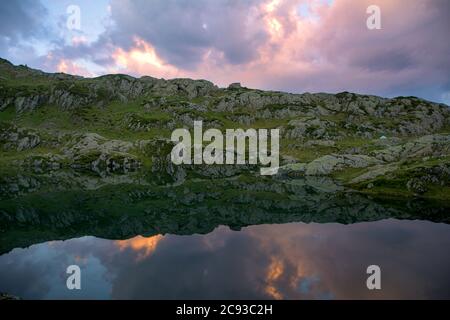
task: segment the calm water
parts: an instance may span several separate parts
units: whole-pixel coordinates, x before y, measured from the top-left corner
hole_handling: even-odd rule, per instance
[[[345,191],[337,184],[325,178],[282,181],[250,177],[187,182],[179,186],[153,185],[141,177],[91,177],[72,172],[49,175],[21,176],[0,176],[0,290],[26,299],[176,299],[353,299],[403,298],[408,299],[450,298],[450,217],[447,205],[426,202],[417,199],[401,200],[374,199]],[[66,286],[66,268],[73,263],[81,267],[81,290],[68,290]],[[369,265],[381,266],[381,290],[371,291],[366,288],[366,270]]]
[[[336,299],[361,298],[365,299],[388,298],[450,298],[450,225],[419,221],[382,220],[384,221],[348,225],[291,223],[279,225],[265,225],[245,227],[240,231],[234,231],[222,226],[207,235],[178,236],[172,235],[144,237],[140,236],[125,240],[106,240],[93,237],[85,237],[63,241],[52,241],[31,246],[25,249],[15,249],[0,257],[0,289],[25,298],[50,299],[54,298],[71,299],[83,298],[96,299],[113,299],[238,298]],[[65,268],[72,264],[80,265],[82,272],[82,289],[78,291],[67,291]],[[372,264],[380,265],[382,272],[382,290],[370,292],[366,287],[366,267]]]

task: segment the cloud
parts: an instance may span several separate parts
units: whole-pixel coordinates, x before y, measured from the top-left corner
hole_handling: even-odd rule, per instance
[[[233,81],[240,81],[249,86],[270,89],[276,89],[294,92],[317,91],[337,92],[344,90],[385,95],[423,95],[437,100],[441,100],[441,90],[448,88],[445,83],[449,70],[450,45],[445,41],[448,24],[448,1],[416,0],[406,4],[401,1],[378,0],[382,16],[382,30],[369,30],[366,25],[368,1],[335,0],[331,4],[325,1],[273,0],[245,3],[234,1],[211,2],[188,6],[185,2],[157,1],[149,6],[140,1],[112,2],[112,17],[121,33],[112,32],[111,39],[128,39],[118,43],[127,51],[140,50],[126,34],[137,34],[147,45],[152,46],[165,65],[177,68],[177,74],[197,78],[207,78],[223,85]],[[129,63],[130,72],[141,74],[154,68]],[[241,12],[248,16],[254,17],[250,24],[245,24]],[[218,16],[220,21],[214,24],[210,18]],[[298,7],[307,4],[307,14]],[[156,16],[155,12],[165,12],[162,18]]]
[[[39,1],[27,0],[19,0],[15,1],[0,1],[0,56],[4,57],[13,56],[25,61],[33,60],[37,56],[35,49],[30,43],[31,40],[41,38],[46,35],[48,30],[44,27],[43,22],[47,14],[47,10]]]
[[[202,61],[205,54],[212,49],[222,52],[227,63],[236,64],[242,64],[257,58],[259,46],[263,44],[267,37],[267,31],[259,24],[260,14],[258,8],[259,2],[254,0],[246,1],[232,1],[228,0],[210,1],[205,0],[191,1],[158,0],[149,2],[140,0],[134,1],[129,0],[125,1],[111,0],[111,17],[115,24],[115,29],[111,33],[111,38],[123,48],[128,49],[133,45],[131,34],[153,45],[157,52],[170,64],[188,69],[194,69]]]
[[[3,45],[16,42],[21,39],[25,39],[41,35],[45,30],[42,26],[42,22],[45,18],[47,11],[43,5],[39,1],[29,0],[18,0],[14,1],[0,1],[0,45]]]
[[[95,75],[87,69],[83,67],[80,66],[80,65],[73,61],[64,59],[60,59],[56,67],[58,72],[60,72],[68,74],[74,74],[83,76],[88,77],[92,77]]]
[[[359,91],[369,91],[381,94],[394,94],[399,92],[388,88],[402,89],[412,94],[416,91],[442,89],[438,87],[444,85],[450,70],[450,46],[446,39],[449,28],[449,3],[444,1],[422,0],[416,0],[407,2],[381,0],[376,3],[381,8],[382,30],[367,30],[365,23],[366,15],[362,14],[372,2],[367,0],[357,1],[341,0],[335,1],[328,12],[324,13],[319,24],[312,33],[313,37],[307,40],[308,52],[312,51],[322,59],[332,65],[336,71],[340,69],[340,75],[335,72],[329,75],[347,88]],[[366,79],[361,82],[361,76]]]
[[[450,91],[450,58],[450,45],[446,38],[450,27],[450,2],[443,0],[413,0],[406,3],[400,0],[378,0],[377,5],[381,8],[382,30],[369,30],[366,25],[367,7],[373,3],[369,0],[352,1],[348,0],[251,0],[247,1],[231,0],[206,1],[168,0],[145,1],[141,0],[110,0],[109,22],[103,33],[93,42],[76,40],[68,42],[54,40],[55,45],[50,54],[34,59],[36,67],[44,66],[49,71],[56,71],[63,60],[68,66],[70,61],[78,67],[67,70],[87,70],[95,74],[116,72],[169,78],[184,77],[208,79],[222,86],[238,81],[249,87],[297,92],[329,92],[350,91],[388,96],[415,95],[438,101],[447,101],[445,93]],[[17,27],[11,34],[21,33],[23,29]]]

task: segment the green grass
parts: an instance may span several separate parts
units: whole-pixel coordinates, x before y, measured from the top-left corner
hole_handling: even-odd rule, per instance
[[[60,150],[59,149],[43,146],[34,147],[36,148],[21,151],[11,150],[1,150],[0,166],[5,169],[10,171],[11,165],[14,161],[19,161],[24,160],[29,157],[33,155],[41,155],[51,153],[58,154]]]
[[[380,186],[374,186],[373,188],[360,190],[361,193],[372,196],[377,197],[389,198],[398,199],[403,199],[410,198],[414,197],[414,194],[406,189],[405,187],[403,188],[390,187]]]
[[[442,200],[450,202],[450,186],[429,186],[428,191],[423,194],[424,197],[430,199],[438,200]]]
[[[343,182],[348,182],[366,172],[368,168],[345,168],[345,169],[335,172],[332,176],[336,179]]]
[[[10,107],[2,111],[0,111],[0,122],[8,122],[13,121],[16,119],[16,115],[17,116],[15,111],[14,108]]]
[[[281,126],[287,124],[288,120],[284,119],[257,119],[256,121],[249,125],[244,126],[244,128],[266,129],[276,129],[276,128]]]
[[[293,157],[301,162],[309,162],[314,160],[325,155],[332,153],[336,153],[339,149],[335,146],[306,146],[305,143],[307,142],[301,142],[296,139],[289,139],[283,138],[280,142],[280,154]]]
[[[443,134],[450,134],[450,123],[449,123],[445,125],[438,131],[438,133]]]
[[[78,126],[74,123],[70,112],[66,111],[63,111],[59,108],[55,106],[45,106],[31,112],[22,113],[16,115],[15,120],[18,126],[31,128],[38,129],[57,129],[65,131],[68,130],[77,130]]]
[[[138,132],[124,128],[124,119],[127,114],[134,114],[148,121],[167,121],[171,119],[170,114],[161,111],[151,112],[152,113],[145,112],[139,101],[125,104],[116,101],[105,107],[100,107],[94,106],[65,111],[55,106],[43,106],[31,112],[16,114],[14,108],[10,107],[0,112],[0,122],[12,122],[21,127],[36,129],[49,136],[54,136],[58,133],[86,133],[90,132],[97,133],[111,139],[119,139],[127,141],[132,141],[148,139],[160,136],[166,137],[170,137],[170,131],[166,128],[153,128],[144,132]]]
[[[346,137],[344,138],[336,141],[336,147],[339,149],[347,149],[355,147],[360,148],[364,148],[368,146],[373,144],[373,141],[369,139],[357,137]]]
[[[35,111],[17,114],[13,105],[0,112],[0,122],[12,122],[19,127],[37,130],[43,142],[36,148],[22,152],[10,151],[1,151],[0,164],[6,166],[14,160],[20,160],[32,155],[60,152],[64,142],[58,141],[57,136],[63,133],[69,137],[76,133],[97,133],[108,139],[118,139],[126,141],[148,140],[160,137],[169,138],[172,131],[166,125],[179,115],[187,113],[193,118],[203,119],[209,122],[216,121],[221,124],[220,130],[241,128],[245,130],[250,128],[259,129],[271,129],[283,126],[287,127],[290,120],[299,120],[303,117],[264,119],[258,118],[258,111],[245,106],[235,106],[234,113],[215,111],[211,107],[226,95],[232,93],[238,95],[245,92],[253,91],[264,96],[277,96],[279,92],[267,92],[243,88],[232,90],[219,90],[212,92],[210,96],[189,99],[184,96],[174,96],[162,97],[147,95],[129,102],[112,101],[106,89],[106,81],[129,77],[124,75],[106,76],[93,79],[70,79],[58,80],[36,73],[25,66],[13,68],[5,63],[0,63],[0,96],[25,96],[38,93],[47,92],[52,89],[63,89],[74,95],[87,98],[95,91],[97,98],[91,105],[65,111],[55,106],[41,106]],[[336,135],[335,146],[305,146],[297,139],[280,139],[280,154],[292,156],[301,162],[308,162],[331,153],[338,153],[351,148],[359,148],[365,154],[385,147],[377,145],[376,140],[365,139],[354,136],[358,126],[347,129],[343,127],[349,114],[342,112],[336,113],[330,109],[330,115],[318,116],[319,120],[335,122],[337,127],[327,128],[327,134]],[[371,193],[409,194],[404,186],[412,171],[424,166],[431,166],[448,161],[448,159],[432,159],[427,162],[417,159],[413,159],[403,165],[395,175],[389,174],[374,181],[374,188],[366,191]],[[361,122],[389,129],[396,129],[402,121],[415,121],[415,116],[408,115],[395,118],[360,116]],[[367,169],[345,169],[335,174],[334,178],[346,182],[363,173]],[[244,125],[231,120],[233,116],[255,116],[256,120],[252,124]],[[147,130],[136,131],[128,128],[128,121],[137,121],[148,124]],[[133,150],[146,167],[151,167],[151,157],[143,152]],[[272,111],[283,110],[290,105],[269,104],[264,108]],[[190,103],[201,104],[208,107],[206,112],[189,109]],[[446,188],[431,189],[439,197],[445,197]],[[450,124],[446,124],[439,132],[450,134]],[[154,107],[148,110],[143,106],[147,103],[156,102]],[[356,101],[357,95],[350,94],[347,101]],[[313,134],[317,128],[309,127],[307,133]],[[347,98],[347,93],[337,94],[338,98]],[[409,141],[415,137],[403,137],[402,142]],[[323,101],[318,101],[318,105],[327,108]],[[413,106],[417,103],[424,103],[420,100],[413,100]],[[364,190],[365,186],[361,184],[360,189]],[[428,193],[423,196],[432,196]]]
[[[385,175],[357,184],[349,186],[366,194],[395,197],[414,197],[439,200],[450,201],[450,185],[447,179],[444,186],[430,183],[426,184],[427,192],[416,196],[412,191],[408,190],[407,185],[408,181],[413,178],[422,179],[427,169],[440,165],[450,164],[450,156],[440,158],[436,158],[425,161],[421,159],[412,159],[400,165],[398,169]],[[347,184],[352,179],[367,171],[367,169],[346,169],[334,175],[335,178]],[[371,184],[372,188],[366,187]]]

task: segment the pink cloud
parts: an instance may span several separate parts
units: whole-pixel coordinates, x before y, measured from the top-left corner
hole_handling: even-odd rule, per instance
[[[222,86],[238,81],[250,87],[298,92],[310,91],[314,92],[323,91],[329,92],[348,91],[386,95],[404,94],[423,95],[439,100],[450,88],[448,77],[450,70],[450,45],[446,39],[450,24],[450,3],[443,0],[414,0],[406,2],[401,0],[376,0],[381,10],[382,30],[369,30],[366,25],[368,6],[373,4],[373,0],[335,0],[331,2],[323,0],[266,0],[249,4],[250,20],[245,23],[240,22],[242,37],[228,35],[223,41],[227,45],[218,45],[217,34],[212,36],[207,32],[221,32],[224,24],[215,25],[201,20],[185,33],[185,37],[192,39],[192,43],[184,41],[179,49],[187,60],[195,61],[194,68],[192,63],[178,63],[180,56],[176,51],[178,44],[171,42],[166,38],[155,38],[154,29],[140,36],[130,33],[120,33],[122,41],[114,41],[114,30],[110,30],[98,45],[109,50],[110,59],[101,65],[105,73],[116,72],[167,78],[184,77],[208,79]],[[71,59],[63,55],[58,70],[86,75],[89,68],[78,65],[75,57]],[[158,28],[175,28],[165,32],[169,38],[183,39],[184,29],[176,29],[176,17],[166,17]],[[134,15],[139,13],[136,2],[112,2],[112,13],[116,12],[126,6]],[[230,61],[229,56],[240,49],[245,52],[250,52],[242,62]],[[129,14],[120,17],[122,23],[142,23],[142,19]],[[78,56],[83,52],[85,43],[79,39],[74,42]],[[242,39],[253,39],[247,45]],[[210,12],[216,13],[216,9],[208,8]],[[230,17],[225,23],[234,23]],[[239,32],[230,27],[230,32]],[[129,40],[123,42],[123,35]],[[301,9],[307,7],[306,14]],[[196,22],[186,18],[191,24]],[[89,51],[95,51],[93,45]],[[232,8],[226,7],[228,13]],[[190,53],[197,57],[191,58]]]
[[[124,72],[140,75],[149,75],[160,78],[173,78],[181,74],[178,68],[165,62],[156,52],[152,45],[137,37],[134,37],[134,46],[130,50],[126,50],[119,47],[115,49],[112,55],[115,65],[108,70],[113,73]]]
[[[87,69],[70,60],[66,59],[60,59],[56,66],[56,71],[63,73],[70,74],[80,75],[86,77],[92,77],[95,75],[92,73]]]

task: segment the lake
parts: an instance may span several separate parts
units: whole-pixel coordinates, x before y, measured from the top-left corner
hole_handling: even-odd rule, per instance
[[[358,194],[345,192],[330,179],[310,179],[253,181],[249,177],[190,182],[179,186],[150,185],[143,181],[119,179],[102,184],[103,178],[79,176],[65,179],[39,176],[16,177],[2,183],[0,205],[0,291],[26,299],[397,299],[450,299],[450,227],[447,207],[421,200],[377,199]],[[366,285],[367,269],[372,264],[381,268],[381,290],[369,290]],[[81,270],[81,290],[67,290],[68,265],[78,265]]]

